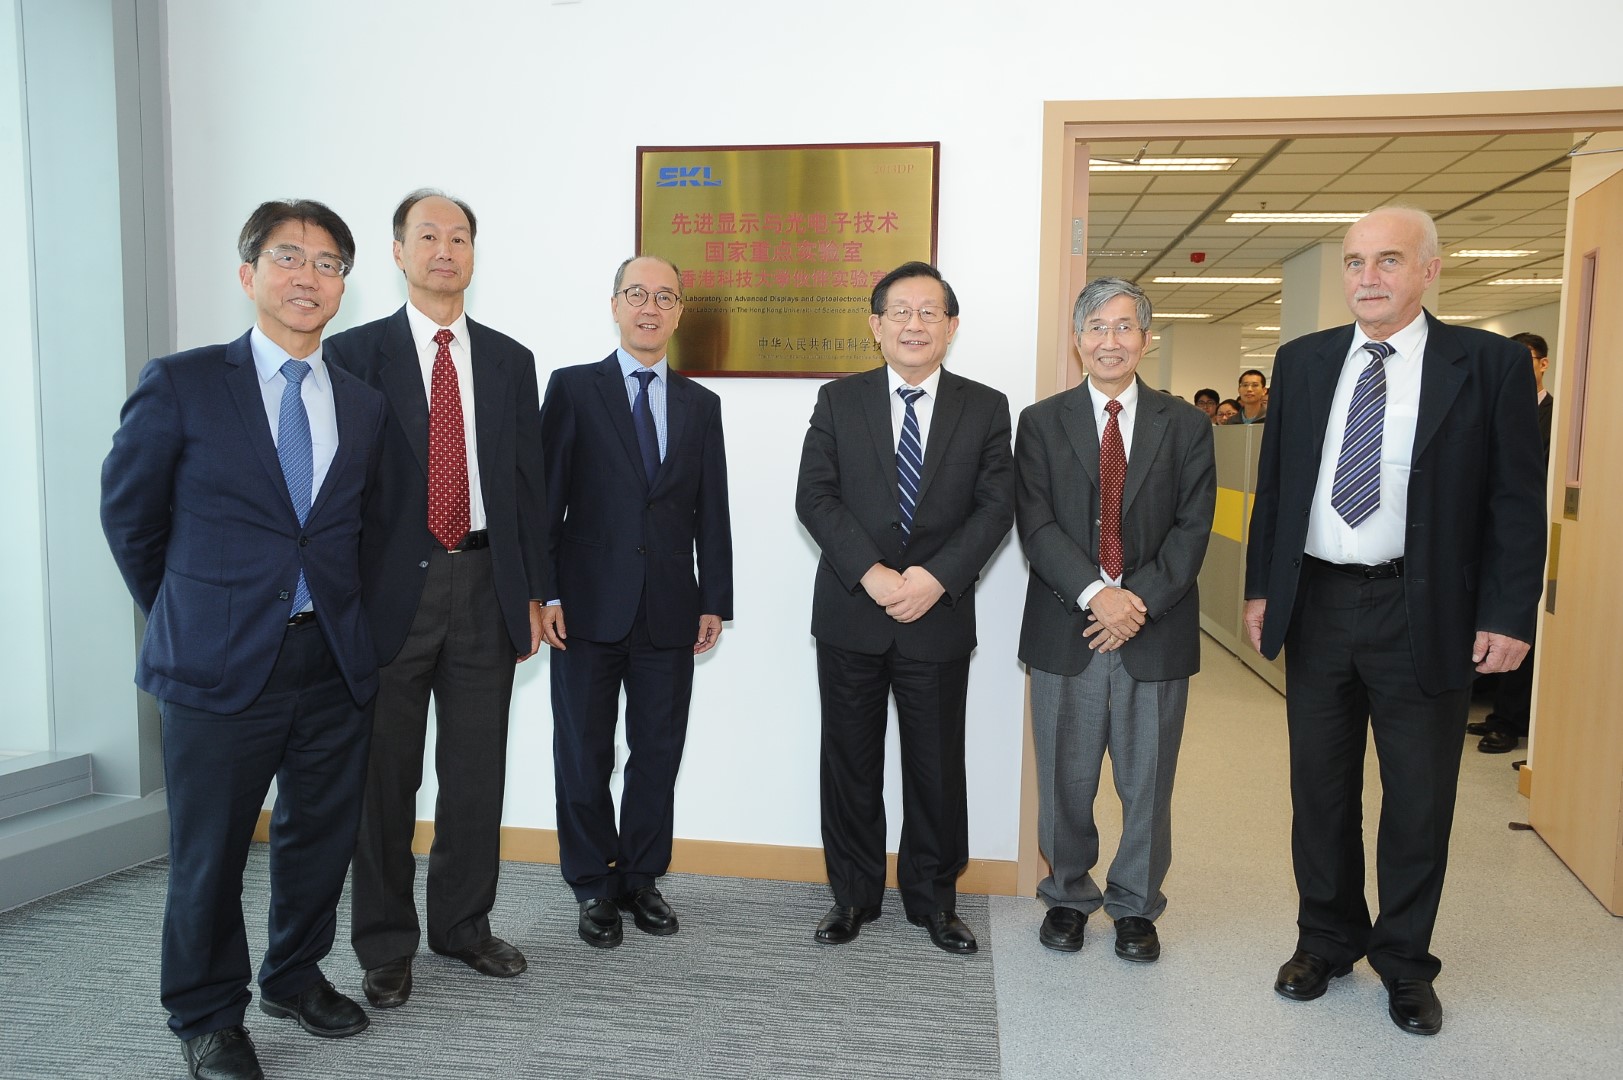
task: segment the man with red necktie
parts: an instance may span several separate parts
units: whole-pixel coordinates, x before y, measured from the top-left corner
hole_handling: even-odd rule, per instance
[[[423,188],[406,196],[393,214],[394,257],[406,280],[409,301],[393,315],[337,335],[328,344],[333,361],[383,391],[389,406],[376,488],[367,504],[362,553],[363,597],[382,666],[362,825],[352,871],[352,942],[364,968],[367,999],[380,1009],[403,1005],[412,991],[412,959],[422,938],[413,893],[415,862],[412,850],[430,696],[435,707],[438,793],[427,876],[427,937],[430,950],[459,959],[482,974],[507,979],[526,970],[523,953],[491,932],[489,917],[497,887],[508,721],[515,666],[539,648],[540,604],[551,592],[546,549],[545,490],[535,361],[529,349],[465,316],[464,299],[473,271],[477,219],[466,203]]]

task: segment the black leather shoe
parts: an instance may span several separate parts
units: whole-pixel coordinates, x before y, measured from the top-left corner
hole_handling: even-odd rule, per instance
[[[320,1037],[337,1038],[352,1036],[369,1027],[369,1017],[357,1003],[335,989],[331,983],[323,979],[292,999],[277,1001],[261,995],[259,1005],[262,1012],[272,1017],[296,1020],[306,1032]]]
[[[1389,995],[1389,1016],[1402,1031],[1422,1035],[1435,1035],[1441,1030],[1443,1016],[1442,1007],[1430,981],[1421,979],[1382,979]]]
[[[1495,728],[1484,734],[1477,747],[1480,752],[1493,754],[1513,752],[1518,746],[1520,741],[1519,736],[1513,733]]]
[[[668,936],[677,933],[679,929],[678,919],[658,889],[652,886],[645,886],[619,897],[615,901],[617,907],[632,914],[635,925],[645,933],[656,936]]]
[[[363,982],[363,992],[369,1003],[376,1008],[384,1009],[397,1007],[404,1004],[409,999],[412,988],[412,958],[408,956],[366,970]]]
[[[182,1048],[190,1076],[199,1080],[264,1080],[264,1074],[260,1067],[252,1041],[243,1027],[236,1026],[200,1035],[183,1041]]]
[[[911,924],[927,928],[932,943],[946,952],[962,955],[976,952],[978,947],[973,933],[952,910],[933,913],[928,916],[917,916],[910,914],[906,917]]]
[[[1156,928],[1150,920],[1136,916],[1127,916],[1115,920],[1116,941],[1115,954],[1122,959],[1138,963],[1151,963],[1158,959],[1161,951]]]
[[[1496,725],[1490,721],[1486,720],[1468,723],[1465,730],[1468,735],[1477,736],[1483,736],[1496,729]]]
[[[847,943],[857,937],[863,924],[875,921],[881,914],[882,906],[862,907],[847,907],[835,903],[817,925],[814,937],[820,943],[837,945]]]
[[[460,960],[479,973],[496,978],[512,978],[527,970],[527,961],[519,949],[493,935],[464,949],[456,950],[434,950],[442,955]]]
[[[1077,952],[1082,948],[1087,914],[1077,909],[1055,905],[1048,910],[1039,932],[1040,943],[1048,949],[1070,953]]]
[[[580,902],[579,935],[587,944],[597,948],[612,948],[621,944],[623,939],[622,920],[618,909],[612,901],[602,898],[594,898]]]
[[[1279,970],[1274,987],[1276,993],[1291,1000],[1302,1001],[1312,1001],[1324,995],[1331,978],[1338,978],[1350,974],[1351,964],[1333,967],[1329,961],[1315,954],[1299,949],[1293,955]]]

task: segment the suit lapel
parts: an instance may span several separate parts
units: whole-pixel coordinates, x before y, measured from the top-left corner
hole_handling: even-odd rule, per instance
[[[406,440],[426,478],[428,471],[428,439],[429,403],[424,389],[421,363],[411,336],[404,306],[388,321],[380,347],[382,357],[378,377]]]
[[[862,403],[862,413],[866,419],[879,467],[879,475],[887,479],[892,501],[899,503],[899,485],[896,462],[896,442],[892,425],[889,397],[887,367],[880,367],[850,378],[864,380],[872,386],[865,386],[859,397]]]
[[[1100,444],[1096,418],[1093,414],[1091,393],[1084,382],[1069,393],[1060,415],[1061,424],[1087,479],[1096,492],[1099,487]]]
[[[1138,401],[1124,485],[1121,511],[1124,521],[1136,495],[1141,488],[1164,439],[1168,428],[1167,401],[1162,395],[1150,389],[1139,378],[1138,383]]]
[[[917,501],[922,502],[944,458],[953,433],[964,409],[964,391],[963,380],[942,368],[937,388],[937,398],[933,407]]]
[[[666,380],[666,423],[667,433],[665,458],[656,477],[655,488],[663,484],[672,471],[671,466],[676,457],[691,411],[690,404],[693,387],[684,378],[668,368]]]
[[[506,369],[506,358],[496,346],[487,330],[469,318],[467,322],[473,379],[476,447],[482,477],[494,476],[498,472],[487,458],[507,437],[507,423],[514,413],[508,404],[510,382]]]
[[[604,409],[611,425],[619,437],[634,474],[646,482],[642,458],[627,400],[624,379],[616,354],[611,353],[598,367],[597,389]]]
[[[232,367],[226,377],[231,395],[239,411],[240,418],[249,434],[249,440],[278,498],[289,514],[296,517],[271,431],[248,333],[227,345],[226,360]]]
[[[1307,429],[1314,442],[1311,448],[1313,466],[1315,471],[1322,457],[1325,434],[1329,423],[1332,401],[1352,340],[1353,326],[1350,324],[1329,337],[1317,355],[1315,366],[1303,381],[1312,423]]]
[[[357,395],[360,382],[330,363],[325,368],[331,383],[338,438],[338,444],[333,458],[326,471],[321,488],[315,495],[306,522],[315,520],[353,455],[360,436]]]
[[[1411,462],[1419,461],[1423,452],[1437,432],[1466,379],[1466,371],[1462,363],[1467,357],[1448,327],[1427,313],[1427,342],[1423,352],[1420,392]]]

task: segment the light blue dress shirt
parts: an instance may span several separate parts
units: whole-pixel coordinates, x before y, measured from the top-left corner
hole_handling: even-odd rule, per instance
[[[621,368],[629,404],[633,407],[641,384],[634,376],[634,371],[651,370],[656,374],[648,387],[649,403],[657,434],[660,459],[662,463],[666,456],[667,440],[666,381],[668,377],[667,358],[662,358],[649,369],[622,349],[617,348],[616,355]]]

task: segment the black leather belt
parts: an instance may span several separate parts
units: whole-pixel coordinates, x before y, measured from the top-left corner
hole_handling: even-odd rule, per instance
[[[298,613],[292,616],[288,621],[288,627],[301,626],[316,622],[316,613],[312,610]]]
[[[463,552],[484,549],[489,547],[489,539],[488,530],[481,530],[467,533],[457,547],[449,550],[448,554],[455,554]]]
[[[1404,559],[1400,558],[1373,565],[1359,564],[1347,564],[1325,561],[1312,556],[1305,556],[1306,561],[1321,568],[1347,576],[1368,580],[1383,580],[1401,578],[1404,571]]]

